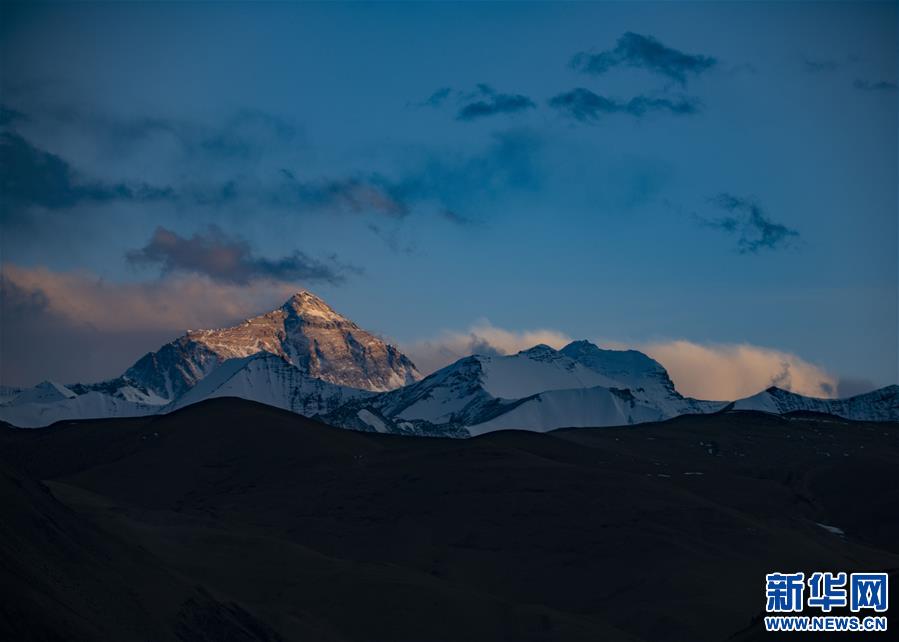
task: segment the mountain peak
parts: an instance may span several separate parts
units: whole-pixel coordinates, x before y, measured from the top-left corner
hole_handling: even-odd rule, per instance
[[[281,310],[287,314],[288,318],[296,318],[306,323],[325,323],[357,328],[354,323],[337,312],[321,298],[307,290],[300,290],[293,295],[281,306]]]
[[[283,304],[282,308],[293,307],[314,307],[332,309],[325,301],[313,293],[307,290],[298,290]]]
[[[212,330],[196,330],[144,357],[126,373],[129,378],[140,383],[163,398],[173,399],[182,394],[226,360],[244,358],[264,352],[275,355],[304,372],[308,377],[341,386],[370,391],[385,391],[416,381],[422,377],[411,361],[397,349],[338,313],[319,297],[307,290],[298,290],[279,308],[259,316],[251,318],[236,326]]]
[[[290,305],[295,303],[316,302],[325,303],[322,299],[310,291],[305,289],[301,289],[297,291],[286,301],[284,305]]]
[[[546,344],[541,343],[527,349],[519,351],[519,354],[530,357],[537,357],[554,354],[558,351]]]

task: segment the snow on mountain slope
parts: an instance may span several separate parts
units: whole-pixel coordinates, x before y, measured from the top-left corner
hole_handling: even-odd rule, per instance
[[[866,421],[899,421],[899,386],[893,385],[845,399],[823,399],[808,397],[775,387],[772,387],[753,396],[736,401],[732,407],[736,410],[755,410],[777,414],[783,414],[796,411],[809,411],[830,414],[853,420]]]
[[[251,356],[227,360],[165,410],[173,410],[209,398],[228,396],[238,397],[263,403],[308,416],[330,412],[349,401],[371,396],[371,392],[340,386],[309,376],[299,368],[289,363],[279,356],[267,353],[260,353]]]
[[[667,418],[660,409],[637,399],[629,391],[615,388],[594,387],[590,388],[548,391],[534,396],[514,405],[511,409],[490,420],[467,427],[469,434],[476,435],[503,429],[517,429],[541,432],[562,427],[591,427],[616,426],[655,421]]]
[[[438,424],[454,422],[470,423],[479,415],[484,404],[491,404],[496,400],[515,400],[549,390],[590,387],[601,385],[614,385],[613,381],[575,362],[547,346],[539,345],[511,356],[489,356],[477,355],[460,360],[438,371],[420,382],[383,396],[380,404],[388,414],[403,419],[416,419]]]
[[[300,291],[277,309],[229,328],[210,330],[193,330],[141,358],[121,376],[104,382],[63,386],[48,381],[4,400],[0,416],[20,425],[39,426],[56,420],[103,416],[106,411],[117,417],[131,409],[136,414],[147,414],[149,405],[161,410],[200,400],[204,394],[232,394],[308,414],[331,411],[341,402],[365,396],[349,392],[353,389],[376,392],[387,391],[421,379],[421,375],[409,359],[398,350],[339,314],[319,298],[307,291]],[[206,385],[182,401],[187,393],[229,360],[250,358],[255,355],[274,355],[277,360],[247,361],[231,374],[237,378],[217,386]],[[62,400],[86,397],[78,403],[64,404]],[[225,376],[227,369],[217,373],[216,382]],[[58,402],[51,411],[46,405]],[[10,408],[20,406],[14,413]]]
[[[0,419],[20,428],[33,428],[46,426],[60,420],[138,416],[153,414],[159,411],[159,406],[132,402],[95,391],[91,391],[82,395],[40,402],[33,402],[17,404],[7,404],[0,406]]]
[[[77,396],[75,392],[60,384],[50,381],[44,381],[31,388],[22,391],[7,403],[8,406],[21,406],[32,403],[43,404],[48,404],[68,400]]]
[[[663,419],[687,412],[712,412],[726,405],[719,402],[701,402],[683,397],[676,392],[663,367],[641,353],[602,350],[587,342],[575,342],[561,351],[542,345],[508,356],[473,356],[464,358],[434,373],[418,383],[365,400],[351,403],[323,418],[335,424],[360,429],[379,429],[383,423],[390,431],[419,434],[467,434],[505,428],[545,430],[576,425],[616,425]]]
[[[622,425],[670,418],[681,414],[716,412],[728,404],[682,397],[663,366],[640,351],[603,349],[586,341],[575,341],[558,351],[542,344],[509,356],[475,355],[461,359],[423,379],[410,360],[396,349],[342,316],[313,294],[301,290],[279,308],[226,329],[193,330],[140,359],[120,377],[99,383],[63,385],[48,382],[6,395],[0,402],[0,418],[20,426],[44,426],[58,420],[148,414],[168,411],[212,397],[235,396],[318,417],[333,425],[370,431],[462,437],[505,428],[546,431],[561,427]],[[802,409],[865,420],[899,420],[899,386],[893,386],[845,400],[812,399],[774,388],[732,404],[736,408],[781,413]]]
[[[559,352],[615,382],[612,387],[627,389],[638,399],[660,409],[666,418],[684,414],[701,414],[718,411],[725,406],[727,402],[707,401],[684,397],[676,390],[673,382],[664,367],[646,354],[633,350],[617,350],[603,349],[585,340],[573,342],[562,348]]]
[[[419,380],[421,376],[410,360],[398,350],[339,314],[318,297],[307,291],[300,291],[279,308],[226,329],[191,331],[153,353],[148,353],[125,373],[125,378],[137,382],[160,396],[173,400],[178,398],[225,360],[245,357],[264,352],[276,355],[315,378],[337,385],[378,392],[390,390]]]
[[[111,396],[125,401],[158,406],[164,406],[170,401],[160,396],[137,383],[122,377],[106,381],[89,384],[72,384],[66,387],[76,395],[82,395],[91,392],[96,392]]]
[[[542,344],[516,354],[508,356],[486,356],[480,357],[482,373],[482,386],[487,393],[495,397],[507,399],[517,399],[546,391],[597,386],[613,386],[618,385],[616,381],[590,368],[586,367],[548,346]]]
[[[0,385],[0,404],[6,403],[11,401],[25,390],[17,387],[12,386]]]

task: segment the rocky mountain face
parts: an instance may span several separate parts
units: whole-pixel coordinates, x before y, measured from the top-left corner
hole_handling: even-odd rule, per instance
[[[858,420],[899,421],[899,385],[844,400],[813,399],[774,387],[731,404],[682,397],[663,366],[639,351],[602,349],[587,341],[576,341],[558,350],[542,344],[514,355],[474,355],[460,359],[423,379],[410,360],[398,350],[339,314],[317,296],[302,290],[277,309],[226,329],[194,330],[141,358],[119,378],[100,383],[67,385],[45,382],[27,390],[4,390],[0,402],[0,419],[21,427],[36,427],[67,419],[132,416],[169,412],[212,397],[238,396],[322,420],[333,425],[365,431],[436,436],[465,437],[503,429],[544,431],[565,427],[619,426],[662,420],[685,414],[705,414],[731,408],[782,414],[797,411],[814,411]]]
[[[125,372],[124,377],[171,401],[177,399],[224,361],[264,353],[276,355],[313,378],[341,386],[376,392],[386,391],[418,381],[422,377],[411,361],[394,347],[337,313],[321,299],[307,291],[300,291],[276,310],[250,319],[237,326],[223,329],[191,331],[155,352],[147,354]]]
[[[343,403],[409,384],[422,378],[412,362],[397,349],[333,310],[322,299],[307,291],[300,291],[277,309],[230,328],[188,331],[185,335],[142,357],[119,378],[99,383],[63,385],[49,381],[10,396],[0,403],[0,419],[25,427],[45,426],[57,420],[114,416],[134,416],[166,412],[211,396],[239,396],[309,415],[331,412]]]

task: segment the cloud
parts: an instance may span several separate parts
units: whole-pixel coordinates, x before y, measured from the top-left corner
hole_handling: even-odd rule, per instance
[[[293,145],[299,137],[299,130],[291,121],[263,111],[244,109],[237,112],[223,123],[221,127],[212,130],[198,129],[194,125],[194,131],[190,131],[187,125],[181,125],[183,139],[206,154],[217,159],[231,157],[246,160],[258,158],[267,150],[275,146]]]
[[[119,155],[132,153],[165,152],[159,159],[167,163],[185,163],[231,161],[257,161],[266,154],[295,147],[301,137],[299,128],[290,120],[258,109],[240,109],[232,112],[218,123],[208,124],[186,119],[155,115],[136,115],[124,117],[67,105],[56,105],[35,110],[36,119],[50,132],[73,132],[85,137],[97,148]]]
[[[802,62],[804,70],[809,73],[827,73],[835,71],[840,67],[840,64],[836,61],[828,59],[812,60],[814,59],[803,58]]]
[[[246,285],[217,281],[205,275],[171,274],[162,279],[138,282],[112,282],[88,272],[58,272],[43,268],[26,268],[4,263],[0,268],[0,308],[3,312],[3,330],[0,334],[0,383],[7,385],[31,385],[47,377],[64,382],[99,380],[119,375],[141,355],[191,328],[223,327],[278,306],[298,288],[293,283],[261,281]]]
[[[307,283],[324,282],[335,284],[343,282],[345,271],[357,269],[341,265],[334,260],[328,263],[320,262],[299,251],[277,259],[270,259],[254,256],[248,242],[238,237],[229,236],[216,226],[211,226],[204,232],[197,233],[189,238],[180,236],[175,232],[162,227],[157,228],[148,244],[142,248],[128,252],[126,258],[133,266],[159,266],[164,274],[179,272],[204,275],[216,281],[243,285],[260,280],[283,282],[295,281]]]
[[[616,349],[637,349],[657,360],[667,369],[677,388],[682,394],[702,399],[731,400],[750,396],[774,385],[802,394],[826,398],[847,392],[842,382],[822,368],[808,362],[796,355],[785,351],[747,344],[701,344],[683,340],[630,344],[595,340],[596,345]],[[472,325],[467,331],[445,331],[434,338],[403,344],[402,348],[423,372],[432,372],[470,354],[513,354],[542,343],[558,349],[573,340],[566,333],[551,329],[513,331],[499,328],[484,320]]]
[[[478,91],[468,97],[481,96],[481,99],[470,102],[462,106],[457,113],[457,120],[470,121],[480,118],[504,114],[513,114],[537,107],[529,97],[519,94],[510,94],[498,93],[490,86],[482,83],[476,86]]]
[[[122,182],[110,183],[88,179],[78,175],[68,163],[57,155],[38,149],[18,134],[11,132],[1,132],[0,137],[0,186],[4,197],[0,214],[5,222],[27,222],[27,209],[34,206],[50,209],[70,208],[85,202],[101,203],[115,201],[153,201],[173,198],[175,193],[169,188],[158,188],[144,184],[130,185]]]
[[[436,108],[441,106],[449,96],[452,91],[450,87],[442,87],[433,92],[428,98],[421,102],[415,105],[419,107],[425,107]]]
[[[801,236],[799,232],[780,223],[775,222],[766,216],[760,206],[754,199],[737,197],[727,193],[722,193],[710,200],[713,204],[733,214],[712,219],[697,217],[702,225],[722,230],[737,237],[738,251],[742,254],[750,253],[754,254],[764,249],[773,250],[786,247]]]
[[[123,118],[74,109],[45,107],[27,115],[8,109],[19,130],[2,132],[0,177],[4,195],[0,213],[7,228],[29,243],[56,235],[76,215],[83,226],[105,227],[110,210],[93,206],[128,202],[130,218],[157,221],[173,212],[185,212],[209,220],[217,209],[228,214],[250,209],[270,218],[314,213],[380,216],[400,221],[414,215],[431,216],[455,225],[470,225],[480,215],[472,208],[489,202],[505,191],[538,181],[533,162],[537,146],[529,136],[516,131],[494,135],[486,149],[464,154],[445,149],[402,150],[402,154],[382,158],[383,169],[374,171],[365,167],[320,175],[300,152],[299,130],[288,120],[257,110],[241,110],[214,127],[168,117]],[[32,142],[31,133],[53,146],[51,152]],[[478,92],[493,92],[484,85]],[[122,178],[130,173],[137,179]]]
[[[377,174],[367,176],[332,179],[306,180],[298,180],[291,171],[282,168],[281,173],[285,180],[282,188],[272,193],[267,200],[274,204],[288,205],[292,204],[309,209],[326,209],[356,213],[376,213],[395,218],[403,218],[410,214],[411,208],[410,204],[404,201],[399,188],[389,180]]]
[[[853,84],[853,87],[861,91],[876,92],[891,92],[896,91],[899,86],[896,82],[883,81],[873,82],[860,79],[856,79]]]
[[[460,106],[457,112],[456,119],[462,121],[470,121],[482,118],[504,114],[509,115],[536,108],[534,101],[528,97],[520,94],[511,94],[499,93],[491,86],[485,83],[478,83],[473,91],[456,91],[454,95],[455,101]],[[443,106],[453,93],[451,87],[442,87],[431,94],[428,98],[421,102],[412,105],[424,108],[438,108]]]
[[[718,61],[712,56],[687,54],[664,45],[653,37],[627,32],[619,38],[614,49],[603,51],[598,53],[584,52],[577,53],[571,60],[570,66],[584,73],[599,75],[617,67],[627,67],[640,68],[669,78],[682,85],[686,83],[689,74],[697,76],[715,66]]]
[[[559,349],[571,341],[570,337],[561,332],[545,329],[518,331],[507,330],[493,326],[488,320],[481,320],[473,325],[466,331],[445,331],[435,338],[408,343],[401,346],[403,351],[408,355],[422,372],[430,373],[468,355],[475,354],[493,355],[498,354],[512,354],[542,343]]]
[[[281,303],[297,290],[297,283],[266,281],[250,285],[218,281],[202,274],[171,274],[161,279],[132,282],[112,282],[89,272],[60,272],[41,267],[27,268],[7,263],[2,266],[3,287],[16,287],[32,300],[43,301],[45,309],[73,323],[87,325],[102,331],[155,330],[179,330],[214,326],[226,321],[240,319]]]
[[[699,344],[684,340],[643,344],[637,347],[664,365],[681,393],[687,396],[717,400],[732,400],[750,396],[773,385],[801,394],[818,397],[834,397],[839,381],[823,369],[788,352],[746,344]]]
[[[486,148],[474,153],[457,154],[444,150],[434,151],[427,148],[420,153],[408,153],[403,166],[396,169],[393,179],[380,179],[391,197],[411,210],[439,217],[450,224],[469,226],[480,220],[481,210],[508,192],[531,191],[540,186],[545,173],[539,163],[543,140],[528,130],[513,130],[492,134]]]
[[[678,115],[691,115],[697,113],[700,109],[698,101],[692,98],[682,97],[676,100],[638,96],[626,101],[620,101],[604,97],[584,88],[577,88],[555,96],[549,100],[549,105],[582,122],[598,120],[602,115],[624,113],[638,118],[654,111],[663,111]]]
[[[27,121],[28,117],[20,111],[10,108],[4,105],[0,104],[0,126],[4,127],[19,121]]]

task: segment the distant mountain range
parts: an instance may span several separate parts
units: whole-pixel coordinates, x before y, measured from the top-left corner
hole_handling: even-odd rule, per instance
[[[21,427],[42,427],[61,420],[148,415],[167,412],[210,398],[232,396],[261,402],[347,428],[388,433],[464,437],[502,429],[545,431],[557,428],[624,425],[662,420],[685,414],[705,414],[732,408],[783,414],[798,411],[812,411],[857,420],[899,420],[899,386],[891,386],[847,399],[816,399],[775,388],[733,402],[697,400],[680,395],[663,366],[640,351],[602,349],[587,341],[576,341],[558,350],[542,344],[510,356],[474,355],[459,360],[423,378],[410,359],[394,347],[345,318],[312,293],[301,290],[279,308],[227,329],[193,330],[141,358],[120,377],[100,383],[63,385],[48,381],[26,390],[3,388],[0,395],[0,419]]]

